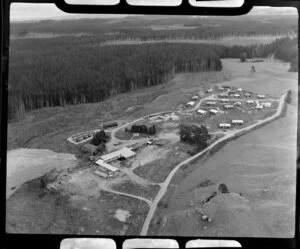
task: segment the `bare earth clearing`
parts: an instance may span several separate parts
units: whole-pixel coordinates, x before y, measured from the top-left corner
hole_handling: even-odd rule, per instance
[[[297,112],[294,100],[285,117],[232,142],[205,161],[195,163],[178,171],[171,182],[167,182],[168,191],[158,206],[149,228],[148,235],[160,235],[255,236],[290,236],[290,227],[293,222],[295,173],[296,120]],[[36,180],[25,183],[7,202],[7,207],[15,206],[8,210],[7,230],[11,232],[35,232],[52,233],[63,232],[67,233],[136,235],[140,233],[149,209],[153,205],[155,197],[172,169],[189,157],[188,153],[189,147],[182,148],[178,132],[178,120],[163,123],[164,127],[158,125],[158,137],[164,146],[152,145],[140,150],[135,161],[128,167],[122,168],[120,177],[109,181],[102,180],[94,174],[92,168],[72,173],[72,177],[58,188],[49,192],[43,190]],[[79,146],[67,142],[67,138],[77,132],[97,128],[105,121],[112,120],[120,121],[121,126],[111,131],[113,137],[107,146],[109,150],[140,142],[147,142],[147,137],[135,139],[124,135],[120,130],[126,127],[126,122],[131,122],[147,115],[165,111],[176,111],[178,107],[190,100],[192,95],[216,84],[230,85],[263,94],[268,94],[279,97],[282,93],[297,87],[297,74],[288,72],[288,66],[281,62],[270,60],[255,64],[256,73],[250,73],[251,63],[242,63],[238,60],[224,59],[222,72],[178,74],[166,84],[121,95],[99,103],[62,107],[31,111],[23,122],[9,124],[8,142],[10,149],[22,147],[48,149],[58,152],[74,153],[85,167],[90,165],[80,157]],[[226,194],[212,194],[223,181],[232,193]],[[213,218],[211,223],[201,221],[201,212]],[[8,172],[12,172],[9,178],[13,179],[15,172],[12,167]],[[36,177],[41,176],[39,169],[35,167]],[[15,149],[8,153],[10,161]],[[120,145],[114,147],[114,143],[122,141]],[[21,183],[31,180],[24,177]],[[186,227],[191,219],[193,226]],[[284,218],[285,212],[288,208],[289,212]],[[35,164],[42,167],[39,161]],[[36,228],[31,226],[37,222]],[[63,157],[60,163],[64,164]]]

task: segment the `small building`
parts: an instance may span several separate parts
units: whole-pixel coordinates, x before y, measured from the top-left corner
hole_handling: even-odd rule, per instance
[[[102,160],[107,163],[110,162],[123,158],[127,159],[135,156],[137,154],[128,148],[127,147],[123,147],[122,149],[112,152],[102,156],[101,157]]]
[[[192,100],[198,100],[199,97],[196,95],[192,97]]]
[[[93,172],[95,173],[93,174],[95,174],[105,179],[108,179],[108,174],[105,173],[98,170],[97,170]]]
[[[91,144],[84,144],[86,145],[82,146],[82,151],[87,153],[88,151],[91,155],[95,155],[97,151],[97,146],[95,146]]]
[[[264,102],[266,103],[261,103],[262,106],[269,108],[271,107],[271,103],[269,102]]]
[[[208,111],[213,114],[218,114],[219,112],[219,111],[215,109],[212,109]]]
[[[227,123],[220,123],[219,126],[221,128],[228,128],[226,129],[231,128],[231,124]]]
[[[204,92],[200,92],[197,94],[201,97],[202,97],[206,94]]]
[[[265,95],[261,94],[262,95],[257,95],[258,98],[261,99],[265,98]]]
[[[213,92],[213,89],[211,88],[209,89],[207,89],[206,92],[209,93]]]
[[[228,102],[230,100],[226,99],[221,99],[221,102],[225,103],[223,102]]]
[[[234,94],[233,97],[236,98],[240,98],[241,97],[240,94]]]
[[[219,85],[218,90],[224,90],[224,87],[220,86]]]
[[[195,102],[193,101],[191,101],[185,104],[187,105],[185,106],[189,107],[193,107],[195,104]]]
[[[234,106],[241,106],[241,102],[236,102],[235,101]]]
[[[117,173],[115,172],[119,171],[119,169],[105,162],[104,160],[100,159],[95,162],[95,163],[106,170],[110,171],[114,173]]]
[[[246,103],[249,104],[254,104],[254,101],[252,100],[247,100]]]
[[[207,111],[199,109],[198,108],[197,113],[199,113],[201,115],[206,115],[207,113]]]
[[[219,94],[218,96],[221,98],[229,98],[228,94]]]
[[[232,120],[232,124],[242,125],[244,122],[243,120]]]
[[[240,92],[242,91],[242,88],[238,88],[237,91]]]
[[[264,108],[263,107],[262,105],[258,105],[254,108],[259,110]]]
[[[243,95],[246,97],[251,97],[251,94],[247,92]]]
[[[227,109],[233,109],[234,106],[232,105],[224,105],[224,108]]]
[[[216,102],[208,101],[210,102],[206,102],[206,105],[211,106],[215,106],[216,104]]]
[[[116,122],[108,122],[106,123],[105,123],[101,126],[103,126],[103,129],[112,128],[113,127],[117,127],[118,125],[118,123]]]

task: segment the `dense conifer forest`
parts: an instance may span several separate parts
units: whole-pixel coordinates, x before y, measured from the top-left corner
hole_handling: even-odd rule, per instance
[[[177,43],[165,43],[130,45],[104,46],[97,46],[106,40],[125,38],[134,39],[151,39],[193,37],[217,38],[223,35],[248,35],[260,33],[256,21],[252,20],[253,26],[247,26],[247,32],[241,29],[241,24],[233,20],[225,21],[213,29],[199,24],[199,20],[193,19],[184,19],[183,26],[188,27],[197,27],[192,29],[174,30],[152,30],[139,27],[156,23],[149,19],[141,19],[141,23],[136,22],[136,17],[132,17],[123,22],[101,21],[84,20],[60,21],[58,26],[57,21],[44,21],[33,23],[12,24],[10,34],[18,36],[25,35],[29,32],[44,32],[67,33],[71,30],[75,32],[93,32],[94,36],[63,36],[51,38],[27,39],[12,39],[10,46],[9,85],[9,120],[19,120],[23,118],[26,111],[51,106],[62,106],[70,104],[89,103],[101,101],[118,94],[165,83],[173,77],[175,73],[186,72],[220,71],[222,67],[221,58],[239,58],[241,53],[246,52],[247,58],[260,57],[264,58],[273,55],[277,58],[291,63],[291,71],[298,70],[297,45],[298,38],[281,38],[268,45],[234,46],[227,47],[220,45]],[[277,22],[277,25],[265,24],[264,34],[279,34],[285,31],[298,32],[288,18],[285,23]],[[168,25],[175,21],[171,18],[164,21],[161,20],[157,23]],[[206,25],[214,25],[214,20],[206,20]],[[105,35],[109,30],[113,35]],[[284,29],[287,25],[289,29]]]

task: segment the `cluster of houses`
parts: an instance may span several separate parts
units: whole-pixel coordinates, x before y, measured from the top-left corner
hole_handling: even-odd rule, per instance
[[[114,162],[118,160],[124,160],[135,157],[136,153],[131,150],[131,149],[127,147],[123,147],[123,148],[107,154],[101,156],[95,163],[99,166],[97,170],[94,171],[95,174],[101,177],[106,179],[110,179],[116,176],[117,176],[120,171],[118,168],[110,164],[110,163]]]

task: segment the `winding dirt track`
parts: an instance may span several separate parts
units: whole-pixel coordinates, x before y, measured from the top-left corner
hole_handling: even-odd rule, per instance
[[[164,182],[160,185],[161,187],[151,206],[144,223],[140,234],[142,236],[148,235],[147,234],[149,227],[151,221],[156,209],[159,202],[166,192],[168,186],[174,175],[180,167],[188,163],[202,155],[214,147],[221,142],[226,140],[239,133],[245,131],[249,132],[250,131],[256,127],[260,125],[268,122],[273,120],[278,117],[281,113],[283,109],[284,104],[286,95],[286,93],[281,96],[279,105],[278,106],[277,112],[272,116],[247,127],[237,130],[228,131],[225,136],[221,138],[212,144],[202,151],[177,165],[170,173]]]

